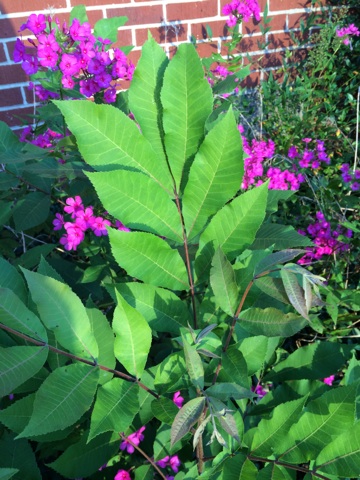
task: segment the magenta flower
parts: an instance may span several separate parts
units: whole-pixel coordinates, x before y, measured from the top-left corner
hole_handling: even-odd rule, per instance
[[[254,393],[258,395],[258,399],[262,399],[268,392],[269,391],[265,390],[261,384],[259,384],[255,387],[251,387],[251,389]]]
[[[332,386],[333,382],[335,379],[335,375],[331,375],[331,376],[324,378],[323,381],[324,383],[330,386]]]
[[[125,226],[118,220],[115,221],[115,226],[118,230],[123,231],[130,232],[131,230]]]
[[[96,236],[104,236],[108,234],[107,229],[106,227],[111,225],[111,222],[108,220],[106,220],[101,217],[96,217],[95,219],[94,217],[90,226]]]
[[[71,218],[76,218],[78,212],[82,210],[84,210],[84,208],[81,197],[79,196],[75,196],[74,198],[70,197],[66,199],[66,206],[64,207],[64,211],[69,214],[71,214]]]
[[[52,223],[53,223],[54,227],[54,231],[59,230],[62,228],[63,228],[65,222],[64,221],[64,216],[58,213],[56,213],[55,218]]]
[[[32,31],[35,35],[37,35],[43,32],[46,28],[46,19],[44,14],[31,14],[28,19],[26,23],[21,25],[20,30],[21,31],[28,29]]]
[[[173,472],[177,473],[181,464],[181,463],[177,455],[173,455],[175,456],[171,456],[169,462],[170,465],[169,465],[173,471]]]
[[[104,101],[107,103],[114,103],[116,100],[116,89],[114,88],[108,88],[104,93]]]
[[[131,477],[128,471],[124,470],[119,470],[116,475],[115,474],[114,480],[131,480]]]
[[[31,75],[37,73],[38,69],[38,65],[39,63],[37,57],[25,54],[23,56],[24,60],[22,64],[22,68],[25,72],[27,75]]]
[[[184,400],[185,399],[181,396],[180,391],[178,391],[174,393],[173,398],[173,403],[179,408],[181,408],[183,404]]]
[[[143,431],[147,428],[143,425],[139,430],[128,436],[120,445],[120,450],[126,450],[128,454],[132,454],[135,450],[134,446],[127,440],[130,440],[134,445],[138,446],[140,443],[144,438]]]
[[[63,74],[66,75],[75,75],[79,72],[80,68],[78,64],[78,60],[76,56],[69,54],[64,53],[62,56],[61,63],[60,61],[59,67]]]
[[[26,48],[22,41],[18,38],[17,39],[15,45],[13,56],[14,62],[19,62],[24,60],[24,56],[26,51]]]
[[[53,50],[49,47],[45,47],[41,49],[38,49],[38,55],[40,59],[40,64],[45,67],[52,68],[56,67],[58,59],[58,54]]]
[[[75,85],[75,83],[73,79],[70,75],[64,75],[61,80],[61,81],[63,88],[68,89],[73,89]]]
[[[181,463],[178,456],[176,455],[172,455],[174,456],[167,456],[160,460],[155,463],[161,468],[163,468],[170,467],[173,471],[174,473],[178,473]]]

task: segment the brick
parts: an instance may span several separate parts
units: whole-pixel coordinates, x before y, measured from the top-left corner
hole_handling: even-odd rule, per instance
[[[173,3],[166,5],[167,19],[169,21],[173,21],[178,20],[180,21],[192,19],[198,19],[210,17],[217,16],[218,12],[217,4],[216,0],[204,0],[202,1],[198,1],[186,3]]]
[[[120,8],[107,8],[107,17],[110,18],[117,16],[127,16],[129,19],[125,26],[140,25],[155,23],[161,23],[163,16],[163,11],[161,5],[155,5],[153,6],[144,6]]]
[[[1,7],[1,13],[29,12],[35,11],[39,11],[43,10],[45,14],[49,12],[50,4],[52,8],[66,8],[66,0],[36,0],[33,4],[26,0],[3,0]]]
[[[217,53],[217,43],[201,43],[197,45],[197,52],[199,56],[203,58],[205,57],[209,57],[213,54],[211,53]]]
[[[191,29],[192,35],[194,35],[197,40],[204,40],[208,39],[206,27],[207,26],[211,27],[213,37],[228,37],[228,28],[224,21],[210,21],[212,22],[197,23],[191,25]]]
[[[10,127],[20,126],[27,123],[31,123],[31,117],[29,116],[33,114],[33,107],[26,107],[22,108],[0,112],[0,120],[6,123]]]
[[[299,8],[303,8],[310,7],[311,5],[311,0],[270,0],[269,7],[269,12],[275,11],[278,10],[289,10]]]
[[[4,48],[4,46],[1,42],[0,47],[0,62],[6,62],[7,60]]]
[[[23,99],[22,94],[20,88],[8,88],[10,89],[0,90],[0,107],[9,107],[13,105],[18,105],[23,103]]]
[[[241,87],[244,88],[254,88],[259,85],[260,85],[260,72],[256,71],[257,72],[253,72],[244,79],[241,83]]]
[[[20,27],[23,23],[26,23],[28,16],[23,16],[25,17],[13,18],[8,18],[0,19],[0,27],[1,37],[3,38],[7,38],[16,37],[19,35],[19,31]],[[26,30],[24,33],[26,34]]]
[[[173,26],[161,26],[153,28],[145,29],[147,28],[136,29],[136,46],[142,46],[148,38],[148,33],[149,31],[157,43],[165,44],[163,43],[183,42],[187,41],[188,37],[187,25],[177,24]]]
[[[132,45],[132,34],[130,29],[125,29],[127,30],[118,30],[117,40],[118,41],[113,44],[113,46],[119,48],[124,46],[128,46]]]
[[[130,0],[118,0],[114,1],[108,0],[85,0],[87,1],[81,0],[71,0],[71,3],[70,1],[72,7],[85,4],[87,7],[90,6],[99,6],[113,4],[117,4],[130,3]]]
[[[28,81],[28,78],[23,70],[20,64],[15,64],[11,65],[5,65],[1,67],[0,84],[3,85],[24,82]]]
[[[269,34],[268,39],[269,44],[268,47],[269,49],[282,48],[288,48],[288,47],[293,45],[293,41],[288,33],[280,33],[276,34]]]

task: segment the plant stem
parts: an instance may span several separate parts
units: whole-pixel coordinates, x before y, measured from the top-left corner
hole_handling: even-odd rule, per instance
[[[16,336],[37,346],[46,347],[51,351],[58,354],[77,361],[81,362],[90,366],[97,367],[101,370],[111,373],[129,382],[136,383],[139,387],[143,389],[153,396],[158,399],[160,398],[158,394],[150,389],[142,383],[136,378],[114,369],[109,368],[105,366],[98,364],[95,360],[91,361],[52,346],[43,341],[37,340],[27,335],[17,331],[1,323],[0,324],[0,328]]]
[[[191,300],[192,304],[193,314],[193,328],[197,330],[197,315],[196,311],[195,292],[194,284],[192,275],[190,258],[188,248],[188,241],[185,229],[184,221],[181,209],[179,198],[176,189],[174,191],[176,204],[179,214],[181,222],[183,237],[185,256],[187,270],[190,287]]]
[[[126,440],[129,444],[133,446],[133,448],[137,450],[153,467],[159,474],[160,475],[162,479],[166,480],[166,477],[159,468],[156,464],[154,460],[149,457],[141,448],[124,435],[124,433],[119,434],[122,440]]]
[[[271,462],[275,464],[276,465],[282,466],[286,468],[305,473],[311,473],[312,475],[324,480],[329,480],[328,477],[322,475],[308,468],[295,465],[288,464],[288,463],[276,460],[248,455],[247,458],[252,461],[265,463],[269,463]]]

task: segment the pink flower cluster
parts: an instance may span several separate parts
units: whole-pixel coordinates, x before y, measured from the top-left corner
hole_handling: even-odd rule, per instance
[[[271,140],[266,141],[253,139],[250,144],[243,136],[243,145],[245,153],[249,156],[244,160],[244,175],[242,185],[242,189],[247,189],[252,185],[258,185],[262,184],[265,178],[270,179],[269,185],[269,189],[286,190],[295,190],[299,189],[300,185],[304,180],[303,174],[293,172],[287,169],[283,170],[279,168],[270,166],[265,172],[264,161],[273,157],[275,153],[275,143]]]
[[[155,463],[161,468],[163,468],[170,467],[173,471],[174,473],[178,473],[181,463],[178,456],[176,455],[172,455],[174,456],[167,456],[160,460]]]
[[[303,235],[310,235],[310,236],[317,247],[307,247],[306,249],[307,253],[297,262],[300,264],[304,264],[306,265],[321,259],[325,255],[330,255],[336,252],[342,252],[348,250],[348,245],[337,238],[341,235],[344,235],[350,238],[352,234],[351,230],[345,230],[339,225],[336,230],[332,230],[329,222],[325,218],[324,214],[321,212],[316,212],[316,222],[309,225],[305,231],[299,229],[299,233]]]
[[[258,400],[260,400],[269,392],[260,384],[259,384],[254,387],[251,387],[251,390],[258,396]]]
[[[323,379],[323,383],[325,383],[327,385],[332,386],[333,383],[335,379],[335,375],[332,375]]]
[[[119,470],[116,475],[115,474],[114,480],[131,480],[131,477],[128,471],[124,470]]]
[[[28,40],[36,49],[36,55],[26,54],[26,47],[22,40],[17,39],[14,51],[14,62],[22,62],[22,67],[27,74],[31,75],[36,73],[40,67],[61,72],[61,84],[64,89],[73,89],[78,82],[81,92],[85,97],[90,97],[99,92],[104,92],[104,102],[109,103],[116,101],[116,89],[117,81],[121,79],[131,80],[134,70],[134,66],[120,49],[114,47],[112,57],[106,49],[111,41],[100,37],[96,38],[92,35],[90,23],[86,22],[82,24],[75,18],[68,29],[65,22],[61,28],[58,18],[53,19],[42,14],[31,14],[26,23],[21,26],[20,31],[28,29],[36,36],[37,43],[33,40]],[[57,96],[42,87],[32,85],[40,99],[45,100]]]
[[[147,426],[142,426],[139,430],[129,435],[120,445],[120,450],[124,451],[125,450],[130,454],[134,453],[135,449],[133,445],[132,444],[138,446],[140,443],[144,438],[143,432],[145,431],[146,427]]]
[[[248,22],[252,16],[258,21],[260,21],[260,7],[257,0],[232,0],[230,3],[225,5],[222,10],[222,14],[228,16],[227,22],[226,22],[229,27],[234,27],[240,19],[245,22]]]
[[[181,396],[180,391],[178,391],[174,393],[173,398],[173,402],[178,408],[182,408],[183,402],[184,402],[184,398]]]
[[[355,172],[351,172],[350,169],[350,165],[348,164],[344,164],[340,167],[340,171],[342,172],[342,177],[343,181],[347,184],[349,184],[351,190],[354,191],[359,191],[360,189],[360,182],[359,184],[360,176],[360,170],[355,170]]]
[[[66,199],[66,205],[64,208],[64,212],[70,215],[73,221],[65,221],[63,214],[56,213],[53,223],[55,231],[64,228],[66,232],[60,239],[60,242],[64,247],[68,251],[72,250],[76,251],[79,244],[84,240],[86,231],[91,230],[97,237],[107,235],[107,227],[112,226],[116,227],[118,230],[129,231],[120,221],[116,220],[114,225],[108,220],[103,218],[104,217],[94,215],[93,206],[85,207],[80,196],[75,196],[74,198],[70,197]]]
[[[300,186],[306,179],[300,169],[311,169],[316,170],[321,167],[321,163],[329,164],[330,160],[326,152],[323,140],[313,140],[309,138],[304,138],[303,141],[306,145],[302,152],[295,146],[291,146],[288,152],[287,157],[292,164],[290,169],[286,169],[270,166],[265,169],[266,159],[272,159],[275,154],[275,143],[271,140],[266,141],[253,139],[250,144],[245,137],[242,137],[244,150],[248,156],[244,162],[244,169],[245,169],[242,186],[243,189],[247,189],[252,185],[258,185],[262,184],[265,178],[270,179],[269,185],[269,189],[286,190],[298,190]],[[239,125],[239,131],[243,132],[243,127]],[[311,149],[310,147],[311,142],[313,144]]]
[[[42,134],[38,135],[34,138],[34,133],[31,126],[28,126],[23,129],[20,137],[20,141],[25,142],[31,143],[39,147],[44,149],[52,147],[56,144],[59,139],[64,138],[61,134],[51,130],[52,129],[48,129]]]
[[[336,35],[339,37],[345,37],[343,41],[344,45],[349,45],[351,41],[348,36],[354,36],[352,35],[358,36],[360,35],[360,31],[359,30],[354,24],[351,24],[346,27],[343,27],[336,30]]]

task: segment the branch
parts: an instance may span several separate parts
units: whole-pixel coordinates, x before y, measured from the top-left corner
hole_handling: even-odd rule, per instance
[[[312,475],[317,477],[323,480],[329,480],[329,478],[318,473],[317,472],[306,467],[296,466],[298,465],[292,465],[282,461],[259,457],[248,455],[247,458],[252,461],[256,462],[269,463],[271,462],[277,465],[282,466],[286,468],[305,473],[311,473]]]
[[[125,441],[131,445],[135,449],[152,465],[154,469],[158,472],[162,479],[166,480],[167,477],[166,477],[156,464],[154,460],[153,460],[137,445],[124,435],[124,433],[119,433],[121,439]]]
[[[27,335],[17,331],[1,323],[0,324],[0,328],[18,337],[35,345],[39,346],[46,347],[53,352],[83,363],[88,364],[86,365],[97,367],[101,370],[112,373],[117,376],[129,382],[136,383],[139,387],[143,389],[156,398],[159,399],[160,397],[157,393],[150,389],[138,380],[137,378],[114,369],[109,368],[105,366],[99,364],[95,361],[88,360],[52,346],[43,341],[37,340]]]

